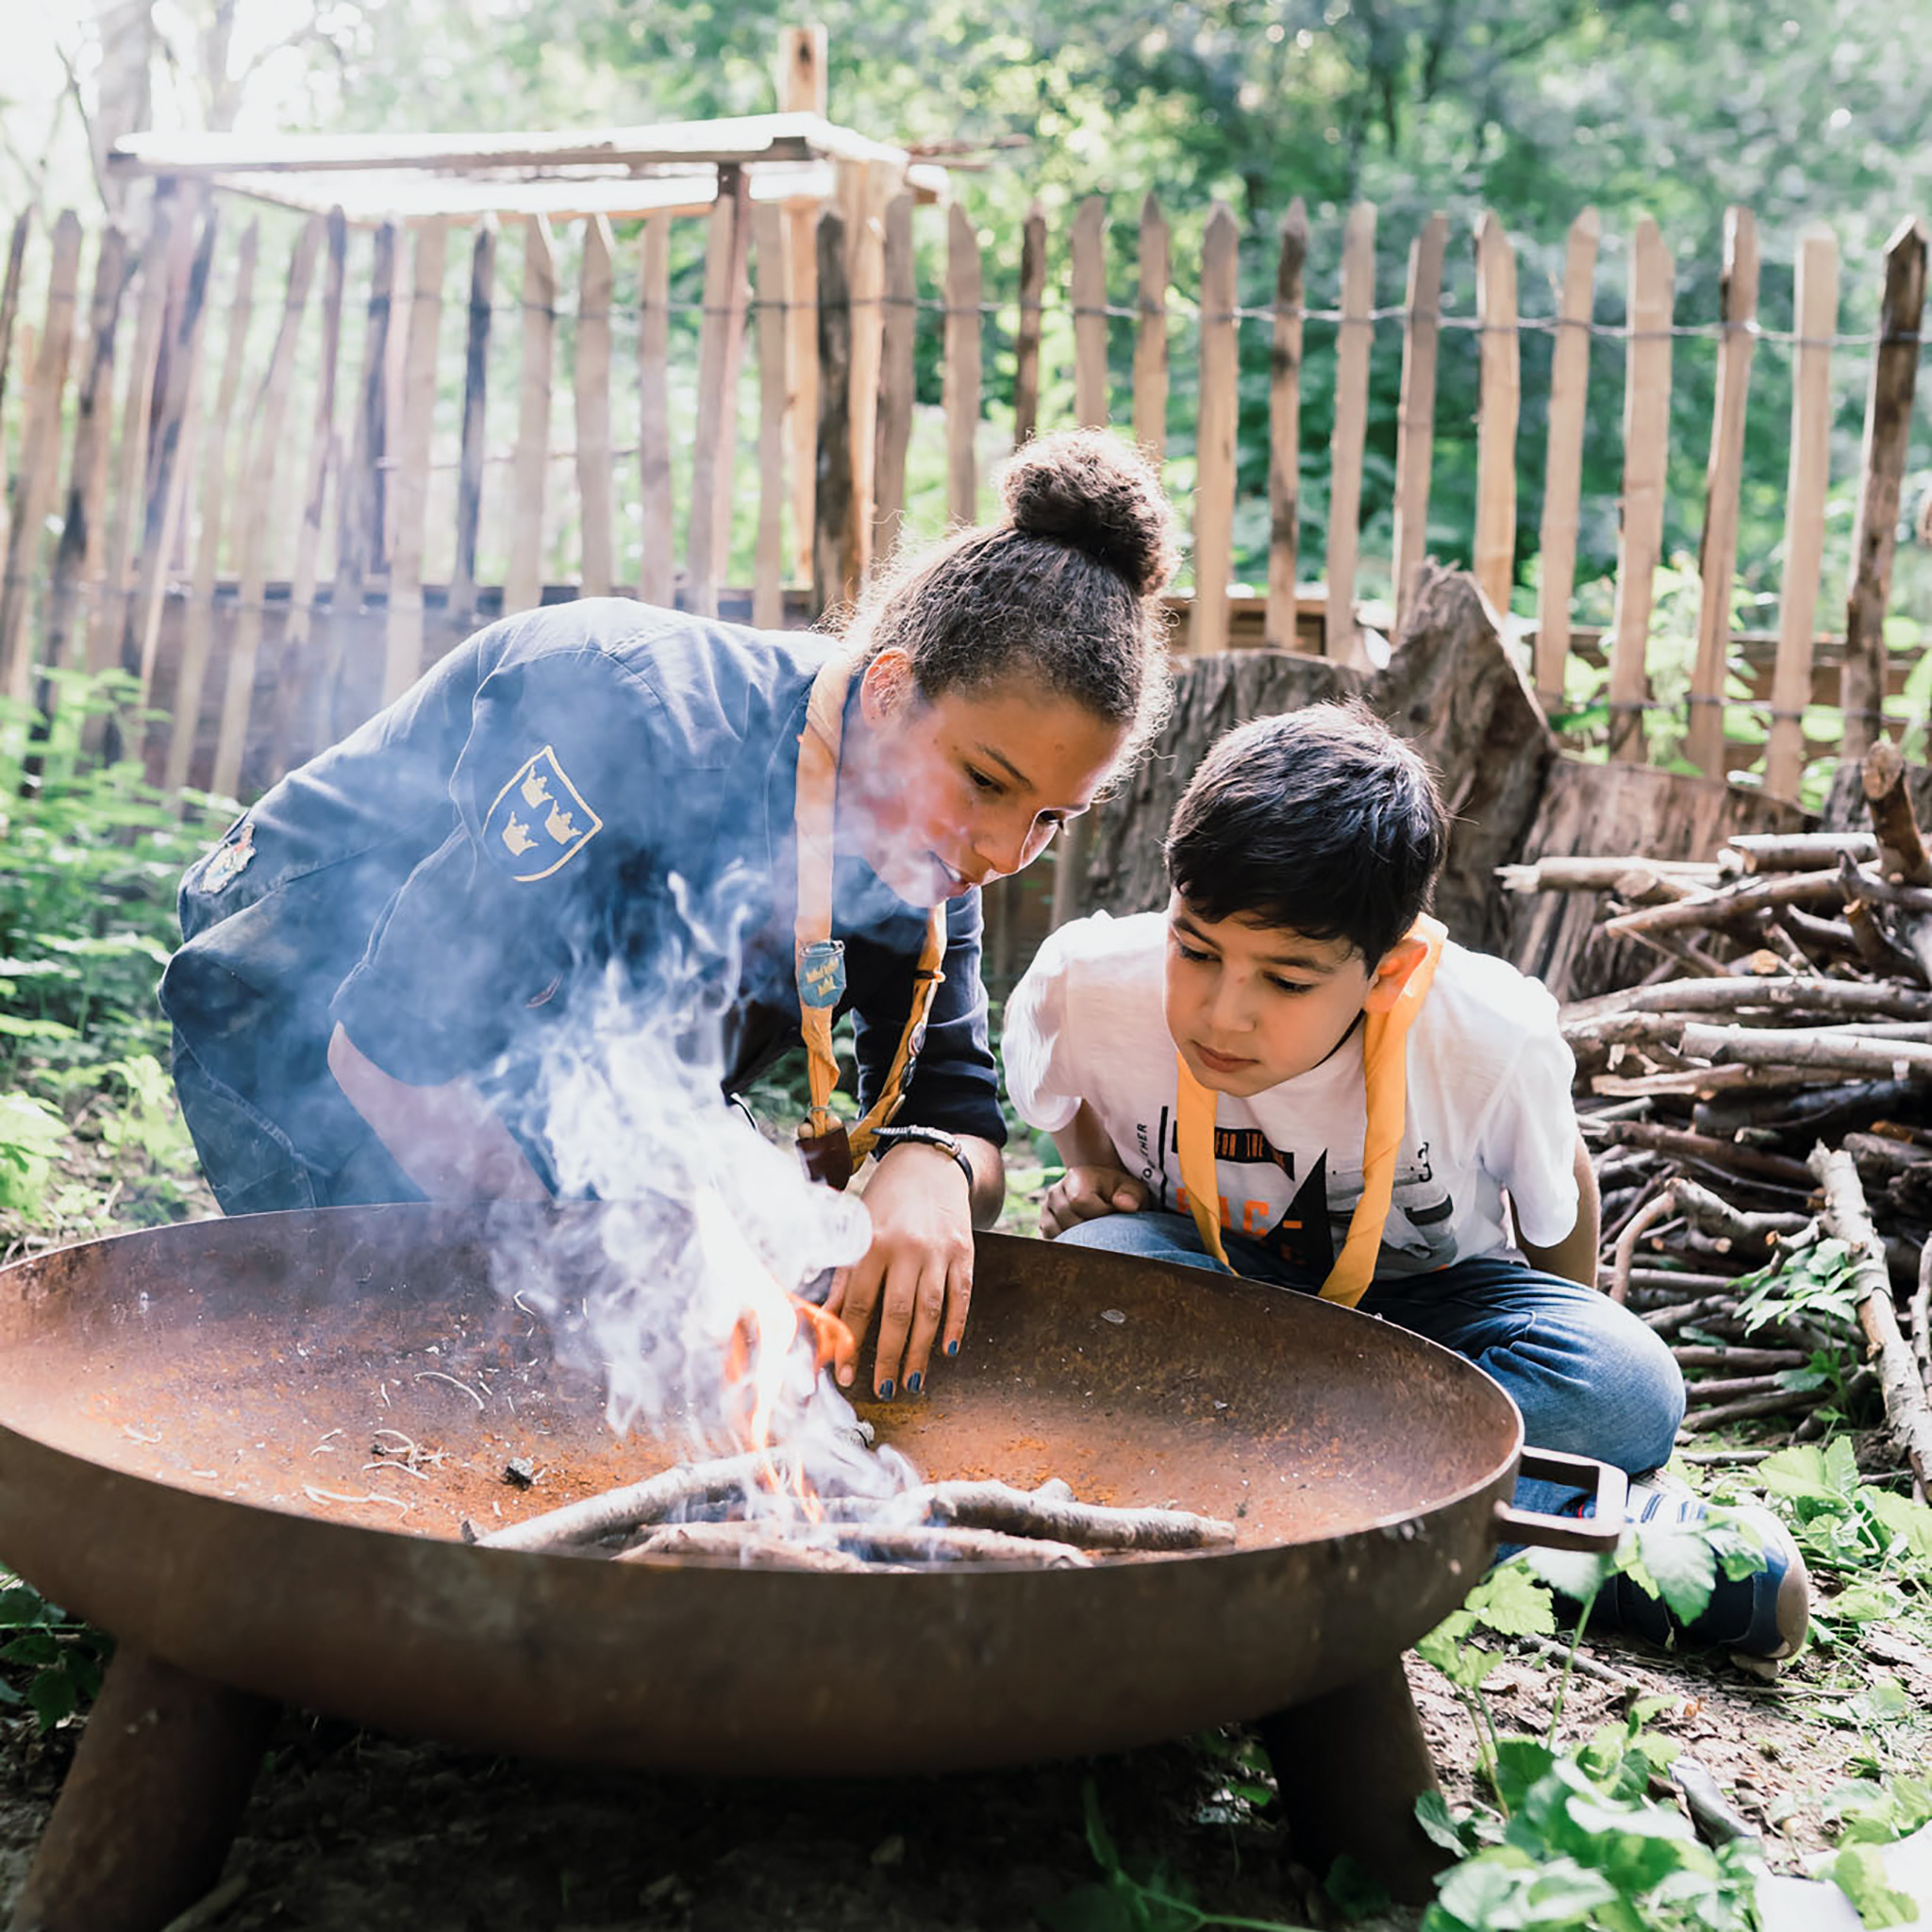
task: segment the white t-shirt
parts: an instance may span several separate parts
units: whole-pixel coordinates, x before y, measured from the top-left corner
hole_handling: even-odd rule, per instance
[[[1407,1041],[1407,1120],[1376,1277],[1422,1274],[1524,1241],[1543,1248],[1564,1240],[1577,1221],[1572,1056],[1558,1030],[1557,1004],[1545,988],[1501,960],[1448,943]],[[1105,1127],[1125,1168],[1147,1183],[1158,1208],[1187,1213],[1175,1133],[1176,1054],[1162,1013],[1167,915],[1152,911],[1117,920],[1100,912],[1059,928],[1046,941],[1006,1007],[1002,1049],[1008,1090],[1019,1114],[1037,1129],[1064,1129],[1084,1101]],[[1288,1263],[1324,1276],[1340,1250],[1361,1191],[1366,1107],[1360,1026],[1319,1067],[1248,1098],[1217,1095],[1216,1149],[1222,1225],[1261,1241]],[[1512,1237],[1500,1193],[1507,1187],[1516,1213]]]

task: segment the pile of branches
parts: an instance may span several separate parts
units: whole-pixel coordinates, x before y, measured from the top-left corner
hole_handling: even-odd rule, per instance
[[[1576,1058],[1578,1108],[1604,1204],[1600,1285],[1671,1340],[1692,1387],[1689,1435],[1759,1417],[1795,1418],[1798,1435],[1822,1431],[1818,1407],[1881,1395],[1888,1427],[1923,1488],[1932,1477],[1932,862],[1914,819],[1896,748],[1881,742],[1861,768],[1872,832],[1739,836],[1709,863],[1659,863],[1637,857],[1552,858],[1502,871],[1509,890],[1606,892],[1605,938],[1641,941],[1660,962],[1639,983],[1565,1007],[1562,1028]],[[1805,1371],[1829,1339],[1796,1314],[1767,1324],[1740,1307],[1740,1278],[1762,1272],[1784,1245],[1815,1241],[1821,1234],[1845,1241],[1866,1362],[1846,1387],[1825,1387]]]

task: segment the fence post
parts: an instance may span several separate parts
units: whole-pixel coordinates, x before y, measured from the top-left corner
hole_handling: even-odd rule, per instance
[[[980,353],[982,275],[978,240],[963,208],[956,202],[949,207],[944,334],[944,408],[947,430],[947,513],[955,523],[970,525],[976,521],[978,487],[976,440],[981,400]]]
[[[212,642],[220,552],[225,532],[229,466],[229,432],[241,381],[253,305],[253,285],[258,261],[258,224],[251,223],[242,234],[236,254],[222,365],[211,404],[204,413],[198,446],[199,475],[196,542],[172,708],[171,734],[163,763],[163,783],[175,790],[188,782]]]
[[[1815,611],[1821,575],[1824,517],[1829,473],[1831,339],[1836,330],[1839,308],[1839,271],[1836,240],[1829,227],[1814,226],[1801,236],[1797,254],[1793,305],[1796,342],[1778,641],[1772,696],[1772,722],[1767,744],[1764,787],[1772,796],[1796,798],[1804,764],[1803,718],[1811,695]]]
[[[67,376],[74,329],[82,233],[78,216],[68,209],[55,223],[45,319],[32,376],[18,468],[13,480],[4,582],[0,587],[0,694],[22,703],[30,695],[34,649],[25,620],[32,602],[43,525],[57,479],[61,438],[61,401]]]
[[[4,412],[4,405],[10,367],[11,349],[24,267],[24,258],[34,218],[30,209],[17,217],[12,227],[4,282],[0,282],[0,412]],[[6,470],[4,444],[0,444],[0,473]]]
[[[574,391],[577,485],[581,532],[580,597],[608,597],[614,582],[610,415],[611,311],[614,286],[611,234],[608,219],[597,213],[585,222],[576,328]]]
[[[102,527],[109,466],[116,336],[128,276],[127,234],[110,223],[100,234],[90,309],[88,361],[76,393],[75,431],[62,529],[55,558],[47,621],[45,660],[49,668],[84,661],[84,641],[89,621],[88,597],[98,594],[97,577],[102,555]],[[42,708],[51,708],[52,691]]]
[[[1874,356],[1868,394],[1858,501],[1855,519],[1840,699],[1844,717],[1843,758],[1860,758],[1882,728],[1885,673],[1884,618],[1889,593],[1919,350],[1918,336],[1925,293],[1927,229],[1917,216],[1903,221],[1888,242],[1879,342]]]
[[[1270,399],[1270,538],[1264,638],[1271,648],[1292,650],[1299,644],[1297,587],[1299,500],[1300,386],[1305,330],[1304,277],[1308,234],[1305,204],[1299,195],[1292,200],[1279,225],[1271,355]]]
[[[397,241],[395,225],[386,222],[375,230],[358,396],[350,456],[339,483],[337,558],[330,597],[329,640],[324,666],[325,742],[340,736],[349,724],[343,680],[352,631],[360,625],[365,585],[383,526],[383,464],[387,442],[387,353]]]
[[[1108,422],[1107,279],[1105,248],[1108,220],[1105,195],[1093,194],[1083,199],[1071,231],[1071,281],[1074,311],[1075,416],[1080,426],[1102,427]]]
[[[857,548],[852,530],[849,383],[851,350],[850,296],[846,278],[845,223],[835,208],[827,208],[820,217],[816,239],[817,342],[819,416],[816,444],[813,612],[814,618],[848,601],[857,591]]]
[[[1409,259],[1398,424],[1393,531],[1394,637],[1399,638],[1412,598],[1414,575],[1425,552],[1427,509],[1430,491],[1441,323],[1441,291],[1447,236],[1446,217],[1433,213],[1412,242]]]
[[[543,517],[548,470],[552,373],[556,322],[557,273],[551,231],[542,214],[530,214],[525,219],[521,321],[518,430],[512,464],[509,545],[504,590],[505,614],[534,608],[541,600],[543,551]]]
[[[1474,574],[1482,591],[1501,618],[1507,618],[1513,576],[1516,516],[1516,441],[1521,398],[1516,263],[1510,239],[1494,214],[1487,211],[1478,218],[1475,235],[1478,317],[1480,327],[1480,383],[1477,497],[1473,554]]]
[[[1143,201],[1140,223],[1138,260],[1138,317],[1133,367],[1133,436],[1158,468],[1164,459],[1169,376],[1166,299],[1170,278],[1170,238],[1168,225],[1155,194],[1150,190]]]
[[[282,467],[284,425],[298,341],[325,226],[321,217],[308,221],[292,250],[280,323],[253,419],[242,504],[241,540],[237,574],[238,609],[218,729],[211,789],[221,795],[239,796],[263,622],[271,515],[277,471]],[[415,601],[420,608],[421,486],[412,517],[407,495],[399,508],[397,571],[413,562],[416,580]],[[441,222],[419,231],[417,257],[419,289],[411,326],[420,329],[425,308],[431,309],[427,383],[434,383],[434,295],[425,303],[421,292],[425,253],[441,258]],[[171,746],[170,763],[185,776],[188,758]],[[418,343],[411,341],[410,383],[418,380]],[[406,415],[419,407],[412,393],[406,393]],[[408,467],[399,479],[399,491],[410,489]],[[393,633],[396,606],[392,585],[390,623]],[[411,433],[406,428],[404,446],[407,466]],[[193,724],[190,717],[185,740],[192,746]]]
[[[736,391],[745,312],[744,279],[749,230],[747,182],[742,167],[721,167],[710,218],[706,259],[691,496],[687,531],[687,596],[690,609],[701,616],[716,615],[718,580],[727,561],[736,426]]]
[[[485,214],[479,222],[473,247],[468,316],[465,341],[465,375],[459,444],[459,461],[454,556],[446,611],[450,631],[459,640],[475,627],[477,604],[477,559],[485,465],[489,353],[494,291],[497,225],[494,215]]]
[[[876,436],[873,554],[875,560],[891,556],[901,539],[908,450],[915,404],[916,266],[913,249],[913,198],[909,192],[901,192],[890,202],[885,218],[885,326],[881,345],[882,366]]]
[[[785,290],[787,285],[786,222],[781,208],[762,202],[752,212],[753,250],[756,267],[759,408],[758,458],[759,476],[758,517],[754,568],[752,623],[759,628],[779,628],[783,620],[783,517],[787,486],[784,440],[787,392]]]
[[[188,470],[182,448],[200,390],[199,369],[212,259],[218,232],[217,213],[206,197],[198,197],[204,209],[201,236],[184,277],[173,332],[162,332],[158,403],[155,412],[142,542],[136,590],[121,641],[121,665],[136,675],[142,707],[152,702],[163,592],[181,519]],[[175,233],[172,256],[187,258],[193,237],[194,200],[189,201]]]
[[[1699,567],[1700,584],[1698,641],[1690,694],[1686,751],[1689,759],[1709,777],[1725,775],[1724,699],[1733,578],[1735,573],[1747,392],[1753,360],[1758,277],[1758,244],[1754,214],[1735,206],[1725,216],[1721,302],[1722,327]]]
[[[1367,662],[1355,621],[1354,593],[1358,549],[1360,494],[1366,425],[1370,357],[1374,329],[1375,208],[1359,202],[1349,210],[1344,228],[1333,429],[1331,434],[1324,654],[1352,666]]]
[[[339,490],[341,463],[335,425],[342,306],[345,283],[347,231],[344,212],[339,205],[325,218],[326,254],[321,307],[321,341],[301,520],[283,640],[282,667],[271,710],[271,741],[264,769],[265,782],[272,783],[293,764],[297,734],[308,736],[316,726],[314,696],[323,687],[321,668],[311,642],[328,486],[333,475]]]
[[[644,603],[671,607],[675,594],[674,540],[668,387],[670,215],[658,213],[645,219],[640,239],[639,423],[641,543],[638,596]],[[791,415],[795,388],[788,391],[788,419]]]
[[[1046,225],[1043,212],[1037,199],[1029,208],[1023,225],[1015,347],[1015,379],[1014,405],[1016,447],[1023,445],[1036,433],[1039,424],[1040,373],[1046,258]]]
[[[92,674],[118,666],[121,641],[127,618],[131,574],[140,550],[144,518],[150,413],[168,291],[168,269],[175,222],[180,212],[174,196],[158,192],[152,207],[150,227],[140,262],[141,297],[121,421],[113,496],[108,521],[101,607],[89,627],[85,665]],[[84,741],[91,752],[101,747],[107,721],[97,716],[88,722]]]
[[[393,535],[389,569],[381,703],[386,706],[401,696],[419,676],[425,651],[423,577],[430,449],[448,229],[445,218],[435,217],[417,226],[392,486]]]
[[[1563,700],[1570,637],[1570,605],[1574,583],[1589,375],[1590,334],[1593,312],[1593,281],[1601,225],[1595,209],[1586,208],[1572,222],[1567,238],[1564,275],[1553,355],[1540,553],[1539,613],[1534,675],[1539,702],[1547,713],[1558,708]]]
[[[1193,597],[1186,645],[1191,656],[1227,648],[1238,425],[1238,352],[1239,227],[1231,208],[1217,200],[1210,210],[1204,238],[1199,303],[1199,394],[1193,515]]]
[[[1624,762],[1645,762],[1643,714],[1649,695],[1646,673],[1648,630],[1656,569],[1661,549],[1669,426],[1674,266],[1655,221],[1645,214],[1635,225],[1631,253],[1623,503],[1610,672],[1609,757]]]
[[[820,208],[812,199],[801,198],[786,202],[788,354],[787,440],[791,467],[792,554],[791,575],[803,584],[814,582],[816,521],[814,500],[818,441],[819,327],[818,324],[817,234]],[[777,94],[781,112],[826,115],[828,107],[826,28],[820,25],[780,30]]]

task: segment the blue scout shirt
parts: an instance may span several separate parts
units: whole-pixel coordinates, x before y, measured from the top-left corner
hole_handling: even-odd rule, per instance
[[[753,631],[615,599],[587,600],[508,618],[467,640],[391,707],[273,788],[185,877],[179,901],[184,941],[162,979],[160,1001],[203,1073],[249,1100],[325,1174],[369,1135],[325,1069],[326,1043],[337,1022],[370,1060],[400,1081],[424,1087],[468,1075],[486,1091],[543,1169],[548,1163],[517,1103],[531,1068],[569,1017],[573,990],[615,959],[643,1002],[668,941],[687,931],[670,888],[674,873],[701,895],[725,878],[745,936],[726,1041],[725,1085],[737,1086],[799,1038],[791,958],[796,852],[792,825],[798,744],[823,638]],[[976,892],[949,904],[944,974],[898,1119],[1004,1141],[981,976]],[[835,931],[844,941],[861,1106],[882,1087],[906,1019],[927,915],[897,899],[858,858],[841,857],[835,872]]]

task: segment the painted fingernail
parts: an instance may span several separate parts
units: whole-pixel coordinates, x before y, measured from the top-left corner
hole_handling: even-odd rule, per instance
[[[906,1387],[908,1393],[916,1394],[921,1391],[923,1381],[923,1375],[916,1372],[908,1375]]]
[[[958,1340],[951,1340],[946,1342],[944,1351],[948,1357],[957,1357],[959,1347]]]
[[[889,1379],[882,1382],[878,1385],[876,1392],[879,1400],[886,1401],[891,1401],[893,1397],[895,1391],[895,1385],[893,1381]]]

